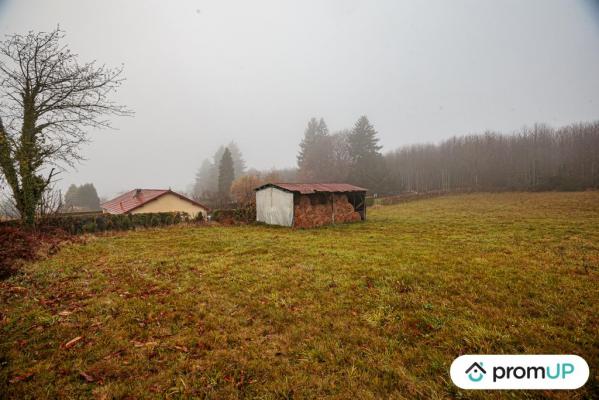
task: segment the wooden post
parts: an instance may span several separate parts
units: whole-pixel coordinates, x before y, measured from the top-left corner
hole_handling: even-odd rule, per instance
[[[332,205],[332,222],[334,225],[335,221],[335,204],[334,193],[331,193]]]

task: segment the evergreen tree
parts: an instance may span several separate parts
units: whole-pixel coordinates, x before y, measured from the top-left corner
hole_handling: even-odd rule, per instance
[[[347,182],[347,180],[351,171],[352,162],[350,152],[349,137],[352,132],[348,128],[340,131],[336,132],[331,135],[333,154],[333,167],[331,175],[331,181],[336,182]]]
[[[304,132],[304,137],[300,143],[300,149],[297,158],[298,167],[302,174],[306,172],[308,165],[308,157],[310,150],[312,147],[317,133],[318,125],[317,119],[313,117],[309,121],[307,126]]]
[[[230,198],[230,190],[232,183],[234,179],[234,166],[232,157],[230,152],[228,148],[225,148],[221,159],[219,164],[218,187],[219,196],[221,201],[228,201]]]
[[[333,170],[333,142],[329,134],[327,125],[322,117],[318,122],[315,118],[311,118],[304,133],[304,137],[300,145],[300,150],[297,158],[299,171],[298,172],[301,180],[315,182],[328,180]]]
[[[235,178],[241,177],[245,174],[246,168],[246,164],[241,152],[237,144],[232,140],[227,146],[231,154],[233,161]]]
[[[192,197],[196,199],[201,200],[209,204],[217,201],[221,194],[219,187],[220,164],[226,149],[222,144],[214,154],[212,159],[205,159],[196,173],[195,180],[193,186],[193,192]],[[245,174],[246,165],[241,152],[236,143],[232,141],[227,147],[233,162],[233,167],[234,179]]]
[[[193,197],[197,199],[211,199],[217,190],[218,178],[218,171],[214,164],[209,159],[205,159],[196,174],[193,192]]]
[[[96,211],[100,210],[100,202],[99,197],[95,188],[92,183],[88,183],[79,187],[79,191],[80,205],[83,209],[90,211]]]
[[[80,204],[79,193],[78,187],[76,185],[72,184],[71,184],[65,194],[64,201],[64,205],[67,211],[71,210],[79,204]]]
[[[213,163],[216,167],[214,171],[216,188],[218,187],[218,168],[223,155],[225,150],[225,146],[221,145],[216,151],[213,156]]]
[[[67,211],[96,211],[100,210],[100,200],[96,190],[92,183],[88,183],[80,186],[70,185],[65,195],[64,204]]]
[[[355,124],[349,136],[349,150],[352,163],[352,170],[349,178],[352,183],[366,188],[375,191],[380,189],[384,180],[385,172],[385,168],[384,161],[380,152],[382,147],[378,143],[377,132],[371,124],[366,116],[362,116]]]
[[[373,155],[380,155],[380,151],[383,147],[378,144],[377,132],[371,124],[366,116],[361,116],[354,126],[349,137],[350,149],[351,155],[354,161],[355,162]]]

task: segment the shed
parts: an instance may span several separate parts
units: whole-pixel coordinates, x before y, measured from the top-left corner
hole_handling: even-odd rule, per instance
[[[298,227],[313,227],[336,223],[366,220],[366,209],[365,198],[367,189],[343,183],[268,183],[256,188],[256,220],[267,224]]]

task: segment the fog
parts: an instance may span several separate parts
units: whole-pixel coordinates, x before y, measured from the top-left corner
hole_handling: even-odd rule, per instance
[[[85,60],[94,60],[114,66],[124,64],[126,81],[114,98],[136,112],[133,117],[114,118],[114,130],[90,131],[91,142],[82,149],[87,161],[61,175],[60,187],[92,181],[103,197],[136,187],[185,189],[194,179],[196,169],[222,145],[235,140],[250,168],[293,167],[307,121],[312,117],[324,117],[331,131],[348,128],[364,113],[377,129],[384,152],[409,143],[436,142],[451,136],[490,130],[510,132],[541,121],[556,126],[599,118],[599,15],[596,1],[346,1],[120,1],[0,1],[0,34],[53,30],[58,25],[67,32],[67,44]]]

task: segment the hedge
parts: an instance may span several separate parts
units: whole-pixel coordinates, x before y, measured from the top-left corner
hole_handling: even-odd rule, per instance
[[[252,223],[256,221],[256,209],[255,204],[248,204],[248,205],[237,207],[239,208],[225,209],[220,209],[214,210],[211,214],[212,220],[221,223],[229,224],[234,223]]]
[[[69,215],[64,215],[51,216],[37,222],[39,229],[60,229],[71,234],[92,233],[108,231],[123,231],[138,228],[143,228],[165,226],[178,224],[183,222],[200,221],[204,218],[200,217],[194,219],[190,218],[189,214],[181,212],[162,212],[158,213],[122,214]],[[17,221],[0,222],[0,226],[15,226],[20,223]]]

